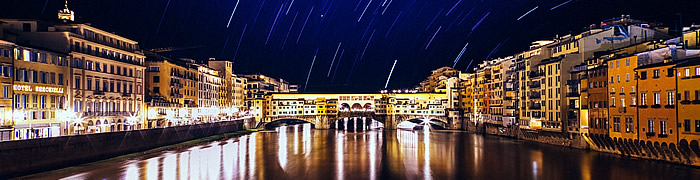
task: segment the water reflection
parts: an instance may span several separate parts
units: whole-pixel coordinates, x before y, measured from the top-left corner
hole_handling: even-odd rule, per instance
[[[699,169],[651,161],[623,159],[617,156],[538,144],[514,141],[509,139],[456,132],[423,130],[412,131],[400,130],[369,130],[356,132],[340,130],[312,130],[311,124],[299,124],[256,133],[248,135],[178,150],[145,155],[131,159],[107,161],[23,177],[29,179],[178,179],[395,179],[690,179],[700,176]]]

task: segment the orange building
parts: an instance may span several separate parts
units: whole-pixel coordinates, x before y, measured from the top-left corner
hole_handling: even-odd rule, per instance
[[[638,139],[637,129],[638,125],[637,112],[637,95],[636,90],[637,80],[635,76],[635,68],[637,68],[637,56],[631,55],[622,55],[608,61],[608,75],[611,79],[608,85],[609,96],[610,100],[609,113],[609,122],[613,123],[609,128],[609,135],[614,139]]]
[[[587,96],[580,98],[586,99],[588,106],[588,112],[587,116],[589,119],[589,134],[605,136],[609,135],[608,129],[609,125],[608,116],[608,107],[612,105],[608,99],[608,91],[607,86],[609,82],[607,80],[607,70],[608,66],[601,62],[604,60],[600,58],[595,58],[587,60],[589,68],[587,71],[587,81],[589,84],[587,88]]]
[[[677,76],[678,98],[678,119],[681,126],[679,126],[677,131],[679,143],[680,146],[691,146],[691,148],[698,149],[698,143],[700,140],[700,116],[697,115],[700,110],[700,58],[694,58],[678,63],[675,69],[680,74]]]
[[[637,82],[639,103],[638,107],[639,127],[640,136],[639,140],[643,140],[653,144],[658,147],[668,147],[673,143],[677,143],[677,133],[672,129],[676,129],[676,114],[675,103],[676,79],[674,76],[674,70],[675,62],[666,59],[664,62],[640,66],[634,70],[639,77]],[[620,103],[619,100],[615,103]]]

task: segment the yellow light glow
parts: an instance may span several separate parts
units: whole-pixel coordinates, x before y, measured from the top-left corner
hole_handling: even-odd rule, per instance
[[[32,92],[32,90],[31,86],[25,85],[14,85],[13,88],[16,91],[23,91]]]
[[[16,91],[20,91],[31,92],[35,91],[37,92],[56,93],[63,93],[64,89],[63,88],[55,87],[36,86],[33,89],[31,86],[27,85],[14,85],[13,88]]]
[[[58,93],[63,93],[63,88],[52,87],[36,86],[35,89],[36,92],[41,92]]]

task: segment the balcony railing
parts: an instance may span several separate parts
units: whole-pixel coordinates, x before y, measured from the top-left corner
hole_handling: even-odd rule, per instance
[[[568,94],[567,92],[567,97],[578,97],[581,95],[577,92],[569,92]]]
[[[84,112],[83,115],[84,118],[94,117],[107,116],[131,116],[134,114],[130,112]]]
[[[169,95],[173,98],[183,98],[183,95],[181,94],[176,93],[172,93]]]
[[[91,36],[85,36],[85,39],[90,41],[93,42],[112,47],[127,51],[131,52],[140,51],[140,49],[138,45],[134,45],[133,48],[128,46],[117,45],[117,44],[113,42],[111,43],[102,39],[90,37]],[[77,31],[70,31],[77,34],[79,34],[83,35]]]
[[[133,59],[130,60],[126,58],[120,58],[114,55],[115,54],[109,55],[105,53],[101,53],[96,51],[87,51],[86,48],[72,47],[73,51],[98,57],[114,60],[126,63],[142,66],[144,65],[143,62],[140,62]],[[83,65],[79,66],[82,67],[82,66]]]
[[[179,83],[177,83],[171,82],[170,85],[175,88],[183,88],[183,84]]]
[[[534,72],[530,72],[529,77],[531,78],[535,78],[539,77],[544,76],[544,73],[536,72],[532,71]]]

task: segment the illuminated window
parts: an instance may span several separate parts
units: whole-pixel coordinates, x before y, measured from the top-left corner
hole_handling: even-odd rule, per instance
[[[660,70],[659,69],[655,69],[654,71],[653,69],[653,78],[659,78],[660,76]]]
[[[654,95],[654,105],[659,105],[660,103],[660,94],[657,92],[655,92]]]
[[[667,125],[667,120],[665,119],[660,119],[660,123],[659,124],[660,130],[659,134],[668,134],[666,133]]]
[[[672,91],[669,91],[667,92],[668,96],[668,105],[674,105],[674,94],[676,94]]]

